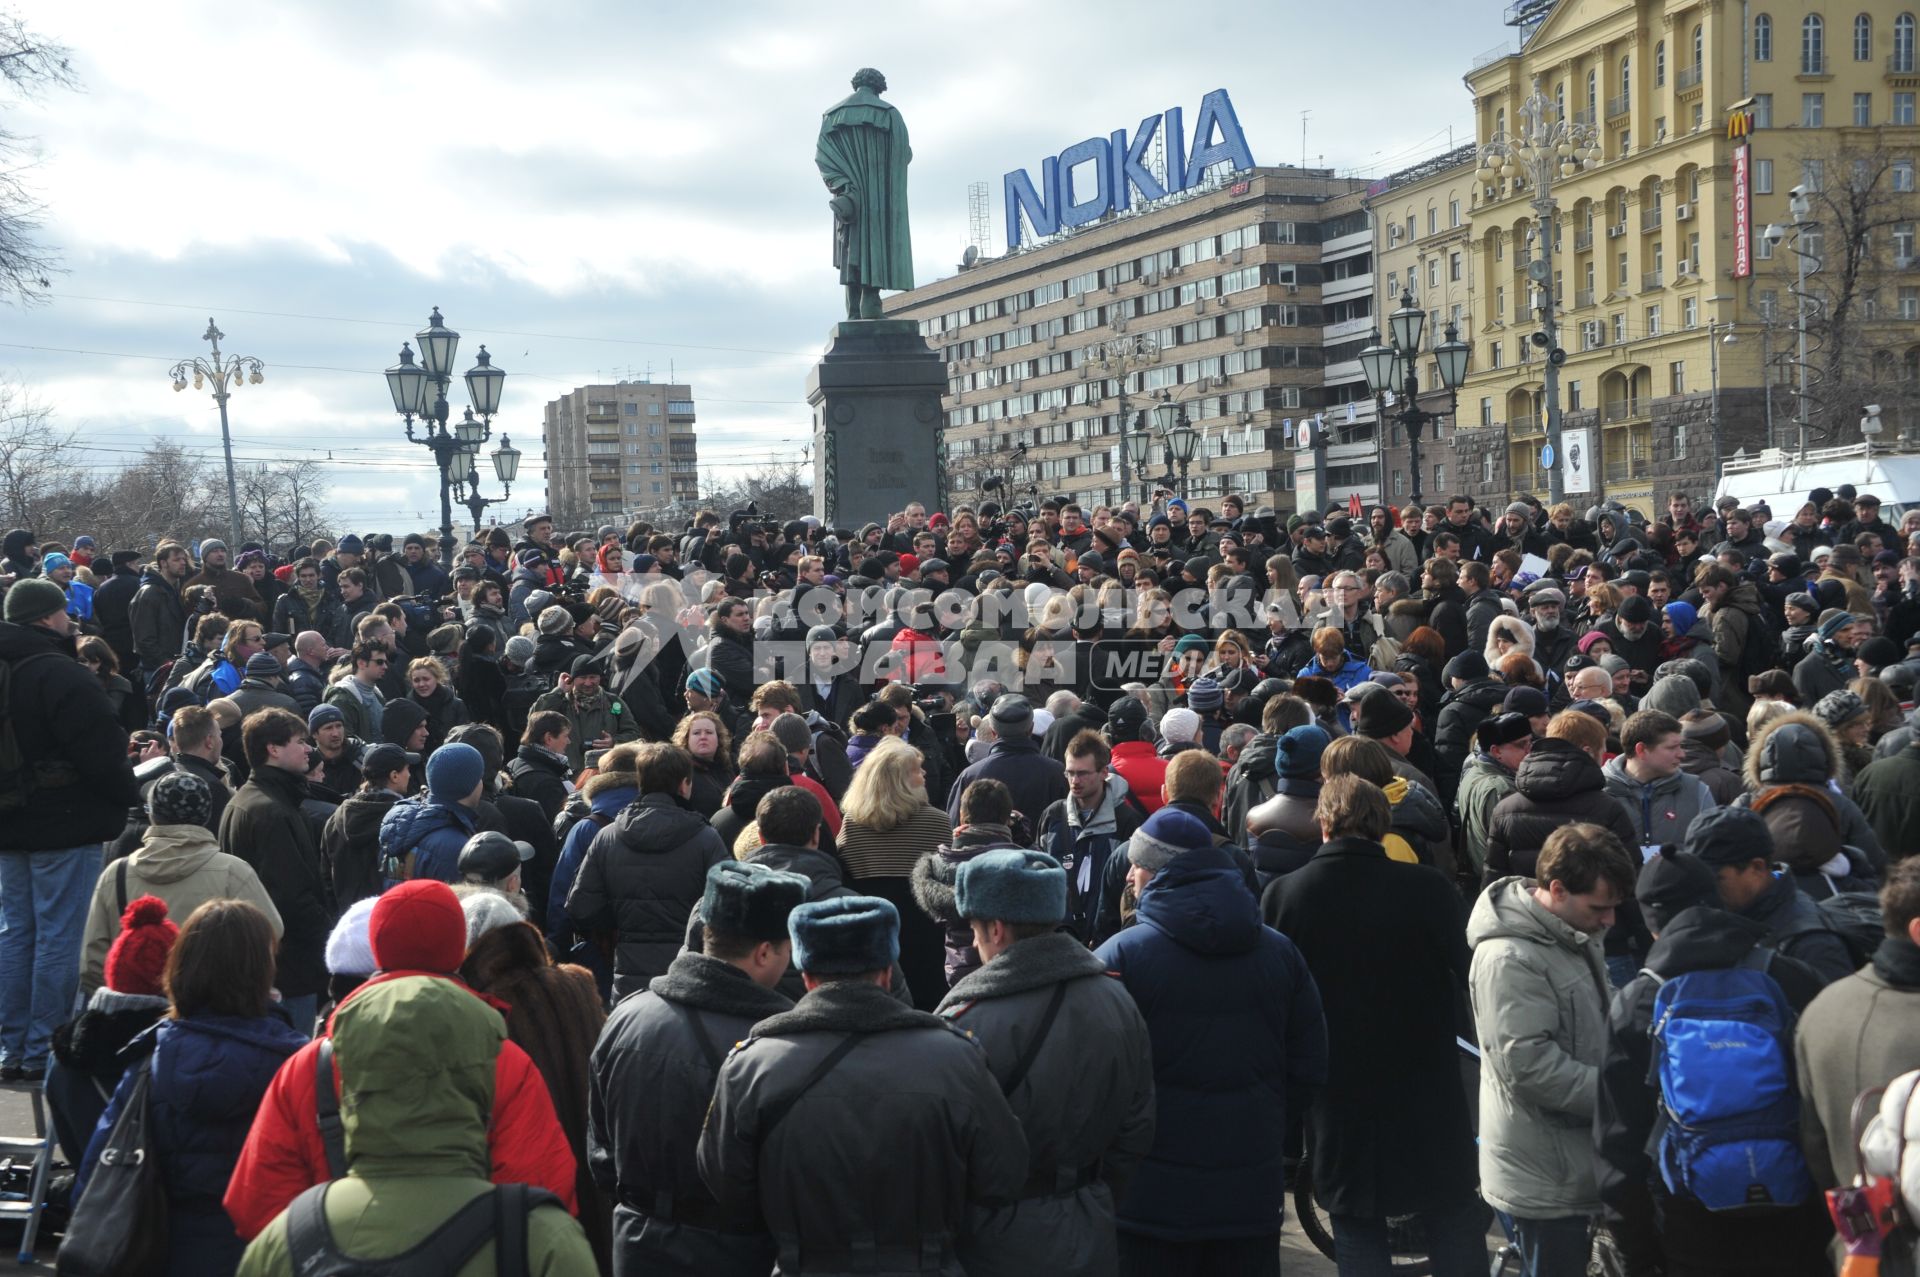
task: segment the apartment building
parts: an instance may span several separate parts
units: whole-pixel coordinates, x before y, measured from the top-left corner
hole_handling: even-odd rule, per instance
[[[578,387],[545,405],[544,428],[548,507],[562,528],[609,522],[620,524],[637,517],[660,520],[692,507],[698,500],[695,406],[691,386],[624,381]]]

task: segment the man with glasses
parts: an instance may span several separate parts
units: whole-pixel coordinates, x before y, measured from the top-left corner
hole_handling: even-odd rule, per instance
[[[1375,645],[1384,633],[1378,617],[1366,611],[1367,592],[1364,582],[1358,572],[1336,571],[1328,580],[1326,609],[1311,620],[1313,628],[1333,628],[1341,631],[1346,651],[1362,659],[1370,658]]]
[[[379,740],[384,699],[379,685],[387,673],[391,659],[387,648],[374,639],[363,639],[352,648],[353,674],[333,684],[325,694],[324,703],[340,709],[350,735],[365,740]]]

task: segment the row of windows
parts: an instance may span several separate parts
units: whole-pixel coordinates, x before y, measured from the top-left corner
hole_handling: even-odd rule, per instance
[[[1250,308],[1209,317],[1135,336],[1149,338],[1158,349],[1165,351],[1268,327],[1320,326],[1323,321],[1321,307],[1286,304]],[[1029,359],[981,366],[949,378],[949,393],[958,394],[1011,384],[1068,371],[1087,362],[1083,352],[1068,350]],[[1370,313],[1371,298],[1359,298],[1357,314]]]
[[[1120,433],[1118,412],[1029,426],[1001,433],[983,433],[970,438],[949,440],[951,455],[961,457],[998,451],[1020,445],[1032,447],[1094,439]],[[1180,401],[1191,422],[1198,423],[1224,418],[1237,422],[1242,415],[1269,409],[1296,409],[1315,406],[1316,387],[1280,386],[1206,395]],[[1129,402],[1129,414],[1136,416],[1152,406],[1139,397]],[[954,420],[958,412],[949,414],[949,425],[956,426],[976,423]]]
[[[1800,70],[1802,74],[1824,74],[1827,70],[1827,30],[1825,18],[1819,14],[1810,14],[1803,18],[1800,27]],[[1895,18],[1893,26],[1893,46],[1889,66],[1890,71],[1914,71],[1916,20],[1912,13],[1902,13]],[[1752,56],[1756,62],[1768,62],[1774,58],[1774,21],[1768,13],[1754,16],[1752,28]],[[1853,18],[1851,49],[1854,62],[1873,61],[1873,17],[1861,12]]]

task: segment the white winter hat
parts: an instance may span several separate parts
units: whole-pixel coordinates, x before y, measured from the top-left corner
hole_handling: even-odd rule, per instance
[[[1199,715],[1193,710],[1183,707],[1177,707],[1167,711],[1158,726],[1163,739],[1172,742],[1189,742],[1198,739],[1201,722]]]
[[[354,977],[371,976],[379,969],[370,947],[369,932],[370,917],[378,897],[368,897],[355,902],[341,917],[330,934],[324,952],[325,965],[330,974]]]

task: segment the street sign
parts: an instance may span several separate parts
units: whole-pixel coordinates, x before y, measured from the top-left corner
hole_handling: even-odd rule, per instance
[[[1563,465],[1563,490],[1567,495],[1587,494],[1593,492],[1592,473],[1592,450],[1591,429],[1563,430],[1562,437],[1565,453]]]
[[[1554,463],[1555,452],[1552,445],[1550,443],[1542,445],[1539,461],[1539,468],[1544,471],[1551,469]]]

